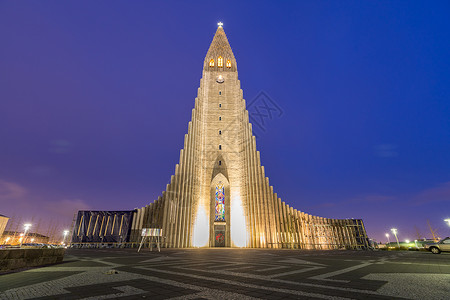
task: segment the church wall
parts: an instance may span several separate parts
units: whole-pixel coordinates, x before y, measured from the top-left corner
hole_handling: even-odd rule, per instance
[[[226,178],[226,246],[236,246],[233,242],[230,222],[235,218],[235,203],[242,210],[245,220],[236,230],[246,231],[246,247],[288,248],[292,247],[306,249],[335,248],[341,245],[351,248],[360,247],[366,233],[362,223],[345,220],[327,219],[309,215],[289,206],[278,197],[265,174],[252,130],[237,72],[236,61],[223,31],[219,28],[204,61],[204,68],[187,133],[184,140],[184,146],[180,153],[180,160],[170,181],[162,195],[149,209],[150,214],[138,209],[136,223],[132,226],[137,230],[142,224],[141,217],[158,220],[148,222],[162,225],[165,240],[164,247],[214,246],[214,178],[220,174]],[[219,68],[216,60],[214,67],[209,67],[209,61],[220,56],[224,58],[224,65],[229,58],[233,64],[231,68]],[[220,74],[224,78],[223,84],[215,81]],[[222,169],[217,166],[219,159],[222,164]]]

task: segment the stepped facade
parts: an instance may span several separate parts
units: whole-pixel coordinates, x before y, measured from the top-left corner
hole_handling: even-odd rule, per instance
[[[184,138],[184,146],[180,153],[179,163],[175,168],[175,172],[165,190],[157,200],[134,213],[131,229],[131,241],[139,241],[142,228],[161,228],[164,236],[163,246],[179,248],[192,247],[231,247],[328,249],[367,247],[368,240],[362,219],[332,219],[313,216],[291,207],[279,198],[270,184],[260,160],[260,154],[257,150],[256,143],[238,76],[236,60],[222,26],[219,25],[204,61],[202,77],[187,133]]]

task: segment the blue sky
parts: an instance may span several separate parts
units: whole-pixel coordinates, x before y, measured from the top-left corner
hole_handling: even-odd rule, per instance
[[[203,60],[216,28],[216,23],[221,20],[237,60],[239,77],[248,103],[263,89],[282,110],[282,115],[266,122],[264,131],[259,134],[257,144],[266,173],[279,196],[295,208],[319,216],[341,218],[364,218],[369,236],[384,241],[384,234],[390,227],[398,227],[400,238],[415,239],[415,225],[423,235],[430,236],[426,223],[428,218],[441,236],[450,236],[450,229],[442,220],[450,215],[450,36],[449,2],[444,1],[226,1],[132,1],[24,2],[0,1],[0,66],[0,191],[1,215],[41,218],[70,225],[73,213],[78,209],[124,210],[143,206],[158,197],[174,172],[200,80]]]

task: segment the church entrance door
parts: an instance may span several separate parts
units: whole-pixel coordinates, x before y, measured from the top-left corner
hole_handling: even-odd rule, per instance
[[[225,231],[221,230],[215,230],[215,247],[225,247]]]

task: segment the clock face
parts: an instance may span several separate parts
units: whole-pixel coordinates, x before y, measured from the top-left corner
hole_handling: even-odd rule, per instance
[[[219,75],[216,80],[216,82],[221,83],[225,82],[224,81],[224,79],[222,75]]]

